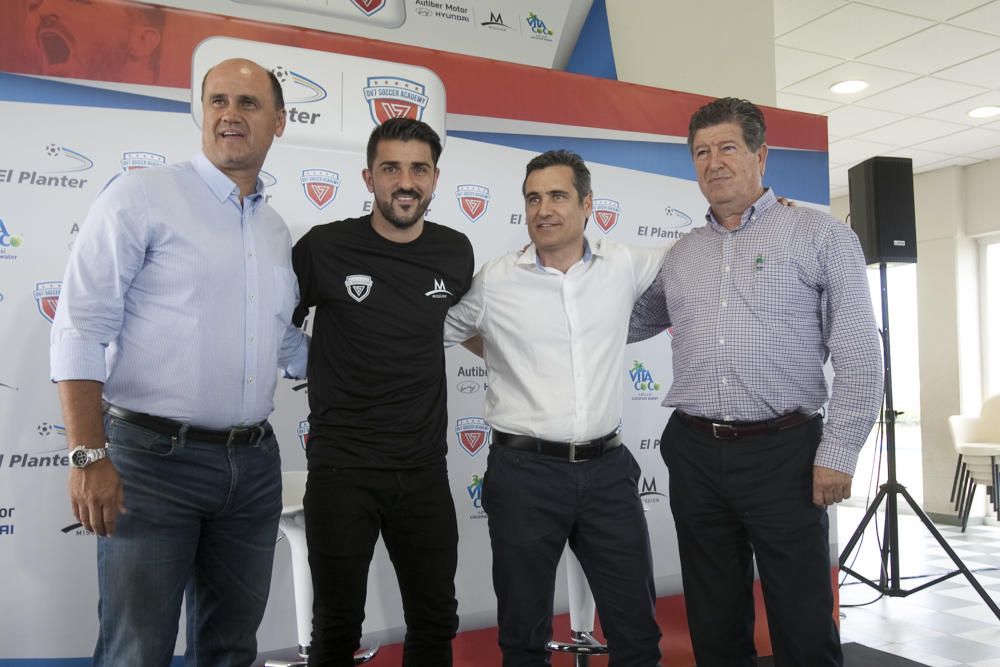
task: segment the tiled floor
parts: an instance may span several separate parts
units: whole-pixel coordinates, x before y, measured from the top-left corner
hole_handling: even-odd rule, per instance
[[[1000,667],[1000,621],[961,574],[906,597],[886,597],[864,606],[849,607],[876,599],[879,592],[842,573],[844,584],[840,589],[842,640],[857,642],[935,667]],[[958,527],[938,526],[940,532],[996,603],[1000,606],[1000,526],[970,526],[963,535]],[[900,552],[900,573],[902,577],[948,572],[956,569],[947,555],[915,516],[902,514],[899,518]],[[878,579],[880,563],[876,533],[869,527],[859,548],[854,549],[855,561],[851,568],[870,579]],[[863,516],[863,508],[839,507],[838,524],[840,544],[844,546]],[[914,589],[931,578],[902,579],[901,587]],[[878,535],[882,533],[883,517],[880,513]]]

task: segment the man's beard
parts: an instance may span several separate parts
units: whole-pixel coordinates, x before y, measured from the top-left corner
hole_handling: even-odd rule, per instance
[[[397,191],[387,200],[382,200],[376,197],[376,204],[384,219],[398,229],[403,230],[411,228],[416,222],[420,220],[429,206],[430,198],[422,200],[417,192],[413,191]],[[409,214],[404,217],[397,216],[393,210],[393,201],[396,196],[401,194],[413,196],[416,200],[414,207]]]

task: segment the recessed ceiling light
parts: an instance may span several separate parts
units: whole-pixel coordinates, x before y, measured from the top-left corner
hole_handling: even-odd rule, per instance
[[[984,106],[975,108],[967,112],[967,115],[973,118],[989,118],[1000,115],[1000,107],[996,106]]]
[[[850,94],[862,91],[869,86],[868,82],[860,80],[846,80],[835,84],[830,87],[830,91],[839,94]]]

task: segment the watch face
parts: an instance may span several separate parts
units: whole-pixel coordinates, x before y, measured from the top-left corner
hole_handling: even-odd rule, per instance
[[[88,462],[88,457],[86,449],[77,449],[71,453],[71,461],[73,466],[79,468],[85,467]]]

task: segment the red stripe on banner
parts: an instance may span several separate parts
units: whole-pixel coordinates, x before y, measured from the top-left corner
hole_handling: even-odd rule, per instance
[[[114,73],[77,64],[77,70],[59,72],[57,76],[187,88],[191,85],[190,61],[195,47],[207,37],[224,36],[422,66],[434,71],[446,85],[449,113],[685,137],[690,114],[709,99],[703,96],[404,45],[289,26],[270,24],[172,8],[161,8],[167,17],[162,26],[162,41],[155,71],[138,69]],[[29,0],[2,0],[12,20],[0,23],[0,70],[26,74],[44,74],[35,32],[25,29],[32,7]],[[828,148],[825,117],[766,108],[769,143],[775,146],[823,151]],[[79,6],[74,29],[81,34],[104,35],[111,13],[125,6],[149,7],[120,0],[94,0],[91,4]]]

